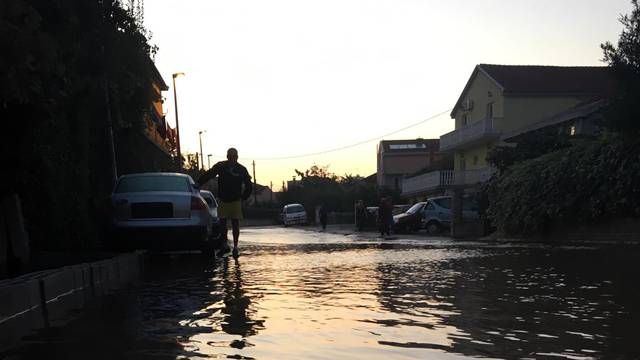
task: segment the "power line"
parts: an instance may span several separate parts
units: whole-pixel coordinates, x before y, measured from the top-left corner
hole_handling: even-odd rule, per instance
[[[370,142],[379,140],[385,137],[387,137],[417,126],[434,119],[449,112],[453,109],[449,109],[439,113],[422,120],[386,134],[365,140],[355,143],[321,151],[310,153],[296,155],[276,157],[263,158],[257,157],[242,157],[242,159],[249,159],[265,161],[283,160],[307,157],[315,156],[333,152],[335,152],[362,145]]]

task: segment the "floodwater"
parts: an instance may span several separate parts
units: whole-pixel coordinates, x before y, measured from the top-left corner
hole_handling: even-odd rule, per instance
[[[240,259],[227,258],[210,263],[195,255],[162,255],[148,258],[145,279],[136,288],[112,296],[68,325],[42,334],[8,357],[14,359],[59,358],[72,359],[418,359],[551,359],[640,358],[640,338],[639,251],[636,247],[584,246],[502,245],[452,241],[445,238],[398,239],[386,241],[364,235],[343,236],[291,228],[264,228],[242,230]]]

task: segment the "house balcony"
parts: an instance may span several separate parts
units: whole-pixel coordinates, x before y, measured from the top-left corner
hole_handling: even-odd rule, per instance
[[[440,139],[440,151],[450,151],[463,149],[484,142],[494,140],[499,138],[500,134],[493,126],[494,118],[486,118],[471,124],[467,125],[441,136]]]
[[[443,171],[436,171],[413,177],[404,179],[402,189],[402,196],[410,196],[432,191],[437,190],[449,185],[454,185],[454,170],[445,170]]]
[[[495,168],[488,167],[478,169],[462,171],[446,170],[436,171],[413,177],[404,179],[402,191],[402,197],[408,197],[418,195],[422,195],[434,192],[455,186],[470,187],[488,181],[496,171]]]

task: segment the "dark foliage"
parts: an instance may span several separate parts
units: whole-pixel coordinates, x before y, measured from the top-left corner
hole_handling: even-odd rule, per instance
[[[572,147],[556,151],[543,156],[516,164],[492,182],[489,191],[490,205],[488,215],[496,227],[504,234],[519,235],[529,235],[543,233],[555,224],[587,223],[617,217],[640,216],[640,141],[630,142],[621,141],[620,136],[609,136],[599,140],[586,140],[577,142]]]
[[[634,137],[640,134],[640,107],[638,107],[638,99],[640,99],[640,8],[637,0],[632,0],[633,9],[631,14],[621,16],[620,21],[624,27],[618,41],[617,47],[609,42],[601,45],[604,53],[604,60],[609,63],[617,80],[617,93],[614,99],[610,114],[607,118],[607,124],[610,129],[624,134],[628,137]]]
[[[0,0],[0,37],[3,47],[0,57],[0,113],[6,135],[0,146],[4,154],[9,154],[0,193],[17,192],[23,200],[26,220],[34,248],[71,249],[94,247],[98,228],[100,202],[111,189],[110,166],[106,116],[105,83],[111,102],[116,140],[122,133],[143,128],[143,116],[150,99],[150,56],[153,51],[139,26],[117,3],[80,0]]]
[[[494,147],[487,155],[487,161],[501,173],[513,165],[570,146],[572,137],[566,134],[558,134],[557,129],[552,128],[548,128],[525,134],[517,141],[517,145],[515,144]]]
[[[300,178],[295,185],[290,186],[281,196],[280,200],[282,205],[290,203],[299,203],[303,204],[312,217],[314,215],[313,210],[318,206],[324,203],[330,211],[353,211],[356,200],[363,200],[367,206],[376,205],[378,201],[378,190],[375,183],[367,182],[363,177],[356,175],[346,175],[342,177],[336,175],[328,170],[328,166],[314,166],[304,171],[295,171]]]

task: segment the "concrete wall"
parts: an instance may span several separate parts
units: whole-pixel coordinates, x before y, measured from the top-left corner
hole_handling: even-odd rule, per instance
[[[89,301],[123,288],[137,281],[140,277],[142,266],[142,252],[124,254],[107,260],[82,264],[28,274],[12,279],[0,281],[0,351],[10,348],[18,344],[23,337],[44,328],[63,325],[73,319],[73,315],[86,306]]]
[[[487,153],[488,153],[490,148],[494,146],[494,142],[489,142],[475,147],[456,152],[454,158],[454,170],[461,170],[461,162],[464,157],[465,163],[465,170],[471,170],[483,168],[489,166],[486,160]],[[477,159],[477,162],[474,160]]]

